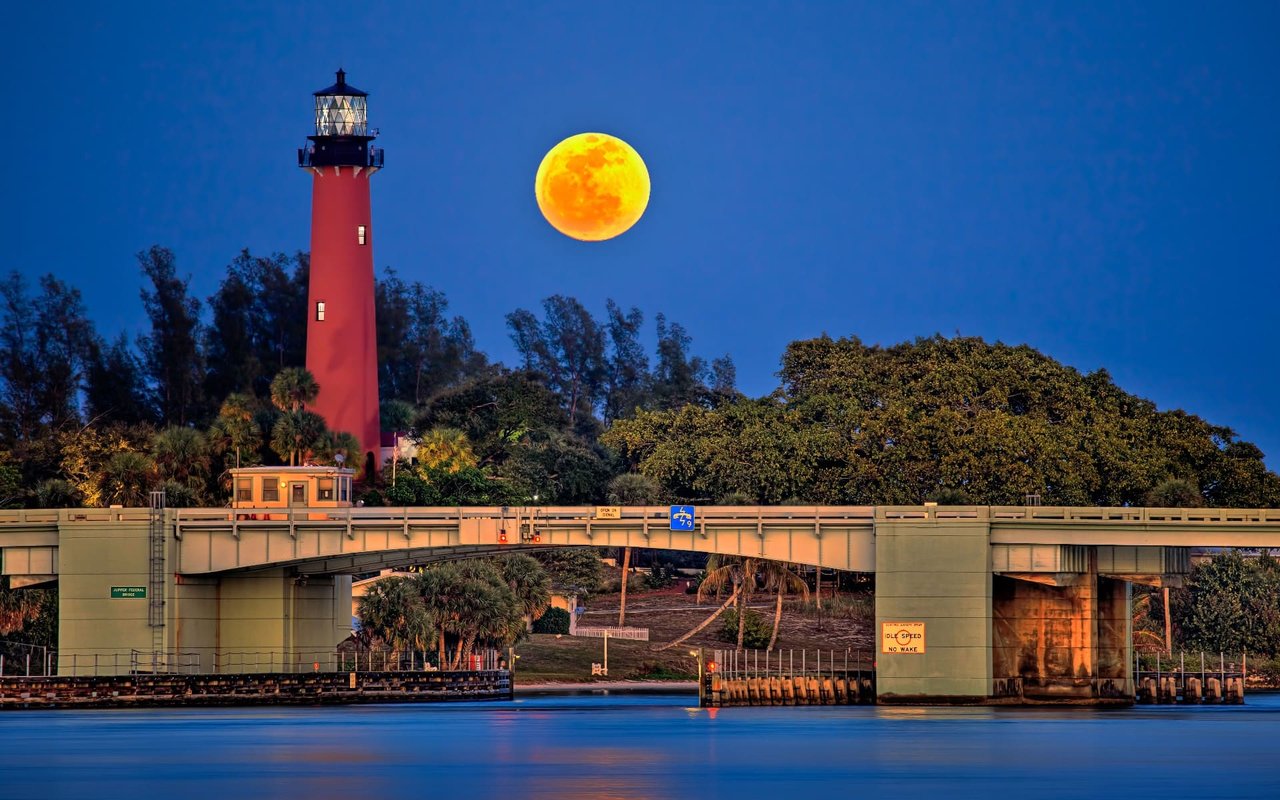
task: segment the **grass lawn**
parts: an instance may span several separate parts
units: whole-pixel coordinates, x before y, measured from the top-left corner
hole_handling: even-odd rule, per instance
[[[688,652],[702,646],[705,651],[733,647],[716,638],[721,625],[720,620],[683,644],[657,653],[653,649],[684,634],[717,608],[720,602],[710,600],[700,605],[677,587],[665,590],[629,593],[626,623],[632,627],[649,628],[650,642],[609,639],[609,676],[591,676],[591,664],[603,662],[603,639],[536,634],[516,645],[518,683],[557,682],[585,682],[615,680],[696,680],[696,663]],[[872,642],[869,598],[846,597],[826,599],[827,610],[818,614],[794,600],[787,601],[777,647],[781,650],[794,649],[798,664],[801,649],[843,652],[847,649],[870,659]],[[591,597],[580,625],[617,625],[618,594]],[[750,605],[771,623],[774,607],[769,597],[756,597]]]
[[[558,637],[548,634],[535,634],[514,648],[520,657],[517,666],[518,683],[611,681],[622,680],[696,680],[696,662],[688,653],[689,647],[679,647],[661,652],[653,652],[651,642],[609,639],[609,676],[591,676],[591,664],[603,662],[603,639]]]

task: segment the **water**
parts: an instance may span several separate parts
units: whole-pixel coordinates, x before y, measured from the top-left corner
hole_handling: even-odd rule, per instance
[[[1248,706],[1143,707],[1119,711],[1017,709],[852,707],[697,709],[689,695],[527,696],[514,702],[305,708],[0,712],[0,798],[278,798],[579,798],[826,798],[843,796],[1052,798],[1061,797],[1280,797],[1280,695],[1251,694]]]

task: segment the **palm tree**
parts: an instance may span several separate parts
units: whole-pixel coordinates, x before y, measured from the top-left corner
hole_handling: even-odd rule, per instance
[[[9,588],[9,578],[0,577],[0,636],[7,636],[21,631],[27,623],[36,619],[40,612],[42,594],[26,590],[13,590]]]
[[[518,600],[492,562],[469,559],[457,563],[456,568],[462,583],[461,602],[457,604],[455,630],[459,637],[458,647],[451,666],[455,669],[459,668],[478,642],[487,641],[499,644],[508,644],[514,641],[525,628]]]
[[[628,473],[617,476],[610,481],[607,495],[610,502],[619,505],[648,505],[656,501],[660,495],[660,487],[652,478],[638,473]],[[625,624],[626,604],[630,570],[631,546],[624,547],[620,592],[619,627]]]
[[[697,599],[700,603],[706,595],[714,591],[718,599],[724,588],[733,587],[729,598],[704,621],[672,642],[654,649],[661,651],[680,644],[701,631],[728,609],[731,604],[735,605],[739,621],[737,648],[742,650],[745,630],[744,617],[746,600],[754,591],[755,577],[760,563],[759,559],[748,557],[712,555],[708,560],[706,574],[698,589]]]
[[[204,505],[204,493],[190,482],[184,483],[168,478],[155,488],[165,493],[165,506],[173,508],[190,508]]]
[[[393,576],[374,582],[360,604],[359,615],[361,626],[397,651],[423,649],[433,626],[429,612],[411,579]]]
[[[191,428],[180,426],[170,426],[156,433],[152,438],[152,455],[159,477],[163,480],[169,479],[181,483],[191,483],[193,478],[200,482],[207,476],[210,464],[208,443],[200,432]]]
[[[772,633],[766,649],[772,651],[777,641],[783,606],[783,594],[793,591],[799,591],[805,600],[809,599],[807,583],[794,570],[790,564],[778,561],[765,561],[762,565],[765,588],[775,592],[776,602]],[[745,626],[740,622],[739,629]]]
[[[455,658],[455,668],[460,668],[463,659],[471,655],[478,643],[484,642],[499,646],[507,646],[514,642],[525,629],[525,622],[514,594],[506,584],[499,580],[494,583],[484,579],[470,594],[468,612],[464,618],[467,623],[465,638]]]
[[[628,545],[624,550],[623,564],[621,570],[620,593],[620,605],[618,621],[618,626],[621,627],[625,624],[626,600],[630,574],[630,563],[632,548]]]
[[[142,507],[148,504],[148,490],[154,466],[148,455],[131,451],[123,451],[113,454],[103,467],[99,475],[100,495],[102,502],[108,505],[117,504],[127,507]]]
[[[466,586],[454,563],[432,564],[415,577],[415,588],[434,623],[438,648],[438,667],[446,669],[447,635],[457,633],[458,619],[462,612],[465,599]]]
[[[283,460],[287,459],[291,466],[299,465],[316,446],[326,432],[326,428],[323,418],[312,412],[303,410],[282,413],[272,429],[271,447]]]
[[[246,457],[249,465],[257,462],[256,454],[261,445],[261,429],[255,420],[257,405],[253,397],[245,394],[234,393],[227,396],[220,409],[218,416],[211,425],[208,438],[213,451],[220,455],[224,453],[235,453],[234,465],[238,468]]]
[[[326,431],[315,441],[315,458],[318,463],[330,465],[338,463],[336,456],[341,454],[346,464],[354,465],[360,452],[360,445],[355,436],[345,431]]]
[[[437,468],[444,468],[450,472],[456,472],[465,467],[477,466],[478,460],[465,433],[459,429],[443,427],[432,429],[421,436],[417,443],[417,457],[421,471]]]
[[[320,388],[311,372],[301,367],[291,367],[281,370],[273,379],[270,386],[270,394],[273,404],[282,411],[298,412],[306,405],[314,402]]]
[[[81,505],[81,498],[77,489],[65,479],[54,478],[45,480],[39,483],[34,491],[35,502],[37,508],[66,508],[77,507]]]
[[[528,623],[541,617],[550,606],[550,579],[540,563],[532,557],[521,554],[508,555],[498,562],[503,578],[514,594]]]
[[[1166,650],[1169,642],[1157,632],[1149,629],[1145,623],[1149,620],[1153,596],[1149,593],[1144,593],[1140,596],[1135,596],[1131,604],[1133,647],[1140,651]]]

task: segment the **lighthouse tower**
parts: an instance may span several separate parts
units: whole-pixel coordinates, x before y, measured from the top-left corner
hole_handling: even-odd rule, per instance
[[[371,472],[379,467],[380,437],[370,191],[369,178],[383,166],[383,149],[371,146],[376,133],[367,126],[367,94],[347,84],[343,70],[336,71],[336,84],[315,93],[315,131],[308,146],[299,151],[299,165],[312,173],[312,214],[306,364],[320,388],[312,410],[324,417],[331,430],[349,432],[359,440],[362,456],[353,466]]]

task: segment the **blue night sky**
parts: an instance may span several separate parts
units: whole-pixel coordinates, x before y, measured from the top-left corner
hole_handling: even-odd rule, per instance
[[[1106,367],[1127,390],[1231,426],[1277,459],[1280,448],[1280,375],[1275,303],[1280,293],[1280,4],[1268,3],[690,3],[286,3],[24,4],[7,12],[4,214],[5,269],[55,274],[81,288],[101,333],[143,330],[134,253],[157,242],[175,249],[197,295],[207,297],[240,247],[260,253],[308,248],[310,179],[297,168],[295,151],[311,130],[311,92],[329,84],[338,65],[366,92],[388,165],[374,180],[375,263],[443,290],[491,357],[514,361],[503,315],[554,293],[574,294],[601,316],[609,296],[652,316],[660,310],[688,327],[699,355],[733,354],[744,392],[770,392],[785,343],[825,333],[887,344],[937,332],[1029,344],[1083,371]],[[582,244],[556,233],[540,217],[531,186],[545,150],[567,135],[590,130],[616,133],[642,153],[654,182],[648,213],[628,234],[606,243]]]

